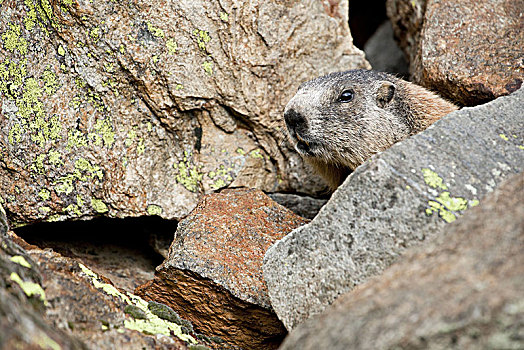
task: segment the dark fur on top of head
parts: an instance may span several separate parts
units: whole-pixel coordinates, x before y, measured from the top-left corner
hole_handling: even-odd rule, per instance
[[[338,187],[349,173],[374,154],[384,150],[407,137],[423,130],[443,116],[457,109],[457,107],[429,91],[419,86],[382,72],[361,69],[332,73],[303,83],[286,107],[284,115],[288,131],[295,148],[306,160],[316,168],[332,188]]]

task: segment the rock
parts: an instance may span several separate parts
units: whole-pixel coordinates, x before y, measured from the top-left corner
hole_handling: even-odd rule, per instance
[[[207,335],[219,336],[232,344],[248,349],[277,348],[287,331],[272,311],[267,293],[267,288],[263,280],[261,267],[264,254],[269,246],[295,228],[309,222],[273,201],[261,191],[252,189],[239,189],[237,190],[225,190],[219,193],[206,195],[189,216],[180,222],[167,259],[157,269],[155,279],[136,289],[136,294],[147,300],[154,300],[170,306],[181,316],[190,320],[199,331]]]
[[[7,232],[8,228],[4,210],[0,204],[0,335],[0,349],[27,349],[46,348],[88,349],[81,341],[72,337],[67,333],[49,324],[44,320],[43,311],[48,303],[45,292],[42,286],[42,276],[36,267],[34,262],[21,247],[9,239]]]
[[[71,333],[77,338],[83,341],[89,348],[98,349],[156,348],[161,349],[186,349],[187,345],[199,343],[193,334],[184,334],[180,325],[160,318],[149,310],[148,303],[139,297],[114,286],[111,281],[72,258],[64,257],[50,249],[42,250],[26,243],[14,235],[13,239],[23,244],[30,257],[36,262],[42,274],[42,287],[45,291],[48,304],[45,311],[48,322]]]
[[[0,200],[14,226],[39,221],[57,221],[98,216],[120,217],[154,215],[177,220],[188,214],[202,194],[226,187],[255,187],[271,192],[302,190],[315,193],[324,188],[319,178],[310,177],[300,158],[283,141],[282,110],[301,82],[330,71],[369,66],[361,51],[352,46],[347,21],[347,0],[327,9],[319,1],[292,2],[188,1],[41,1],[3,1],[0,5],[0,144]]]
[[[372,280],[338,299],[333,306],[317,318],[309,320],[295,329],[284,342],[282,349],[464,349],[524,349],[524,307],[523,303],[524,281],[523,275],[524,253],[524,172],[513,177],[484,200],[480,206],[469,211],[460,219],[448,226],[433,240],[423,247],[409,250],[401,260],[384,272],[382,276]]]
[[[364,47],[364,51],[367,59],[374,70],[382,71],[394,74],[403,78],[407,78],[409,74],[407,61],[402,50],[398,46],[394,39],[393,29],[390,21],[386,21],[378,27],[376,31],[366,43]]]
[[[4,349],[16,348],[20,345],[22,349],[47,348],[82,349],[130,349],[139,348],[172,349],[187,349],[189,345],[201,344],[194,332],[184,333],[181,320],[174,322],[161,317],[149,310],[147,302],[137,296],[116,287],[106,278],[99,275],[75,259],[64,257],[50,249],[43,250],[24,241],[12,232],[6,233],[5,217],[0,210],[0,335],[0,348]],[[226,348],[232,348],[227,344],[222,344]]]
[[[300,195],[288,193],[272,193],[267,195],[279,204],[291,210],[298,215],[308,219],[312,219],[318,212],[322,206],[326,204],[327,199],[315,198],[307,196]]]
[[[428,2],[422,1],[388,0],[388,12],[400,41],[401,45],[410,57],[410,69],[413,81],[436,91],[448,98],[464,105],[474,105],[486,102],[500,96],[509,94],[519,89],[524,79],[522,47],[524,36],[522,18],[524,1],[507,0],[495,2],[487,0],[477,1],[470,0],[466,1],[439,0]]]
[[[355,170],[310,223],[292,232],[270,248],[264,259],[263,271],[272,306],[282,322],[290,329],[314,314],[320,313],[340,295],[380,273],[391,264],[410,246],[416,245],[435,234],[447,222],[452,222],[468,208],[476,205],[510,174],[524,171],[524,122],[521,115],[524,104],[524,88],[511,95],[481,106],[459,110],[448,115],[423,132],[397,144],[371,159]]]

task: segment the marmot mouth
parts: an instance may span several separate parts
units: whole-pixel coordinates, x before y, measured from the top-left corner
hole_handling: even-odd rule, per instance
[[[313,157],[317,156],[315,150],[318,150],[320,144],[315,141],[307,140],[297,132],[294,129],[290,134],[294,142],[294,147],[299,154],[307,156]]]
[[[315,152],[319,147],[321,145],[316,142],[311,141],[307,141],[303,139],[297,138],[297,142],[296,143],[295,148],[299,154],[305,155],[313,157],[317,156],[316,152]]]

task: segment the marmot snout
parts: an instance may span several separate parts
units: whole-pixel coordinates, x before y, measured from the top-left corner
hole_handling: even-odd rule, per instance
[[[350,172],[374,154],[384,150],[407,137],[423,130],[443,116],[457,109],[456,106],[422,87],[405,81],[388,74],[369,70],[353,70],[334,73],[306,82],[300,86],[295,96],[289,101],[284,114],[286,125],[295,149],[311,164],[316,168],[333,189],[339,186]]]

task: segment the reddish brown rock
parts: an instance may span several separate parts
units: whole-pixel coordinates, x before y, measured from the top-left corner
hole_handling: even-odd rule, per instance
[[[524,78],[524,52],[521,47],[524,40],[524,23],[522,19],[524,4],[523,0],[507,0],[494,2],[489,0],[475,1],[471,0],[461,1],[445,0],[423,1],[388,0],[388,13],[393,23],[397,37],[410,60],[410,72],[414,81],[428,88],[438,91],[444,96],[463,105],[476,105],[515,91],[520,87]]]
[[[270,305],[261,267],[264,255],[271,244],[307,221],[276,203],[259,190],[248,189],[224,191],[204,197],[190,215],[180,223],[166,261],[158,267],[155,279],[137,289],[136,293],[145,299],[159,301],[172,307],[184,317],[192,321],[199,330],[206,334],[217,335],[239,346],[250,349],[276,348],[287,331],[273,312]]]
[[[490,195],[477,207],[470,210],[461,218],[448,226],[424,247],[413,248],[396,264],[392,266],[381,275],[341,297],[319,317],[310,319],[294,329],[284,343],[281,349],[328,349],[333,350],[364,349],[524,349],[524,311],[524,202],[524,172],[513,176]]]

